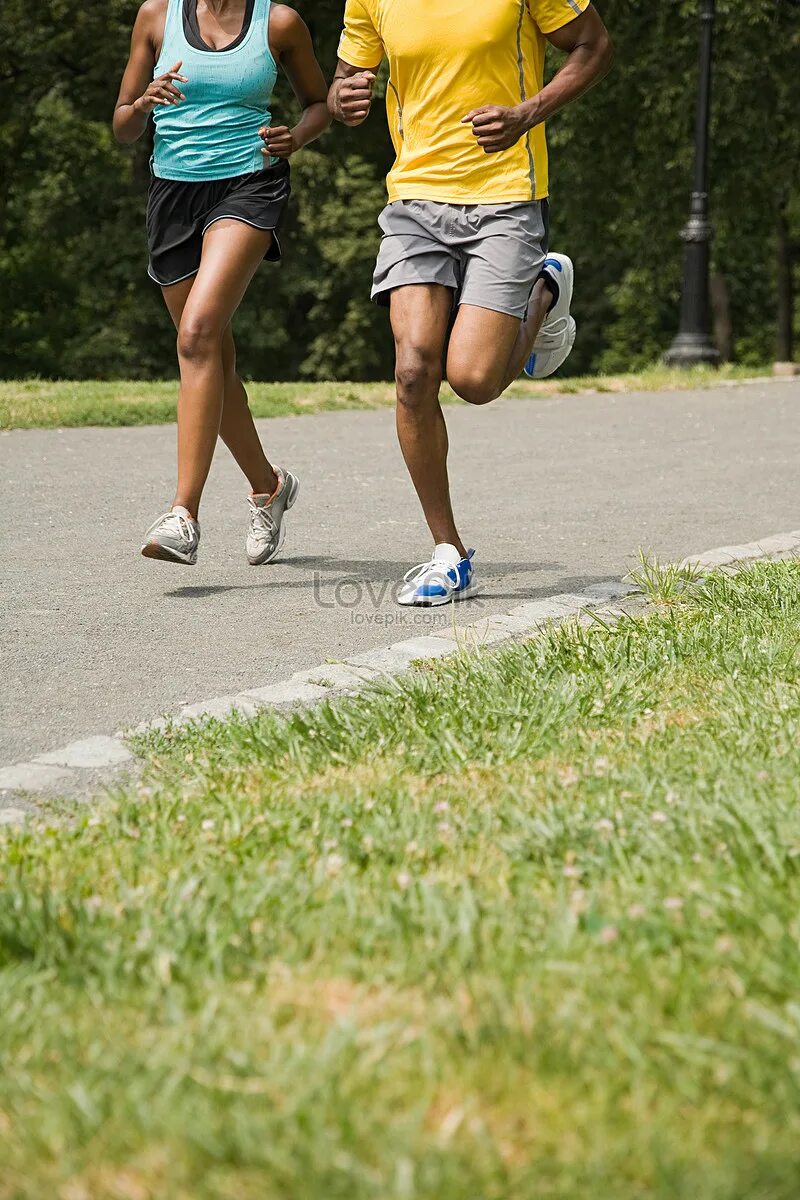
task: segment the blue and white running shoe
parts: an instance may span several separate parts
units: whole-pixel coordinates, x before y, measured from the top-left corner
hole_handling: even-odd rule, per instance
[[[431,560],[413,568],[406,574],[398,596],[398,603],[402,605],[426,607],[443,605],[455,601],[463,600],[475,595],[478,590],[473,564],[474,550],[469,550],[467,558],[462,558],[456,547],[450,544],[438,544],[434,549]]]
[[[576,337],[576,323],[570,312],[574,283],[574,267],[571,259],[564,255],[553,253],[547,256],[543,265],[542,272],[556,287],[558,295],[539,332],[533,350],[524,368],[525,373],[529,378],[540,379],[550,376],[565,362],[572,350]]]

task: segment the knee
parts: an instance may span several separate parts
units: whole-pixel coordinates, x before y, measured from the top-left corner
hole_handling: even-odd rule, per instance
[[[417,409],[430,402],[431,394],[437,397],[442,377],[441,362],[427,349],[411,346],[398,347],[395,376],[397,389],[398,402],[406,408],[412,410]]]
[[[200,362],[219,356],[222,352],[223,332],[213,319],[202,314],[193,314],[184,317],[179,327],[177,345],[179,359]]]
[[[468,403],[475,405],[485,405],[497,399],[500,393],[496,380],[476,368],[463,368],[448,371],[448,381],[454,392],[462,399]]]

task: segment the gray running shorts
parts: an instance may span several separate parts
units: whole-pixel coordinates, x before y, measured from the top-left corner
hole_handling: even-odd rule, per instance
[[[372,299],[387,305],[392,289],[415,284],[439,284],[454,290],[456,303],[474,305],[522,319],[548,249],[548,200],[490,205],[458,205],[428,201],[399,200],[386,206],[379,218],[382,237],[373,280]]]

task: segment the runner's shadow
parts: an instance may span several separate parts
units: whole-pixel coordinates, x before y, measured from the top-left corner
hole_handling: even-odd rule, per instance
[[[274,568],[254,569],[258,577],[250,583],[186,586],[165,591],[165,599],[202,599],[237,591],[255,591],[269,588],[289,591],[314,589],[319,595],[352,583],[376,584],[383,588],[396,584],[408,569],[408,563],[382,560],[354,560],[309,556],[301,556],[279,562]],[[563,565],[552,561],[488,563],[481,565],[482,597],[491,600],[532,600],[559,592],[580,591],[592,583],[607,582],[608,575],[559,578],[557,573]],[[556,573],[553,583],[537,587],[523,581],[544,571]],[[286,579],[281,571],[287,568],[304,572],[302,578]],[[510,577],[522,577],[518,587],[504,587],[504,580]],[[392,600],[389,591],[378,599]]]

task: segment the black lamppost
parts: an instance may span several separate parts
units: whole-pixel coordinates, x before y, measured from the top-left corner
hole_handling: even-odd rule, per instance
[[[709,292],[710,248],[713,232],[709,217],[708,188],[709,133],[715,0],[700,0],[700,47],[699,82],[696,120],[694,181],[689,220],[681,235],[685,243],[683,288],[679,331],[665,358],[670,365],[719,364],[720,355],[712,339]]]

